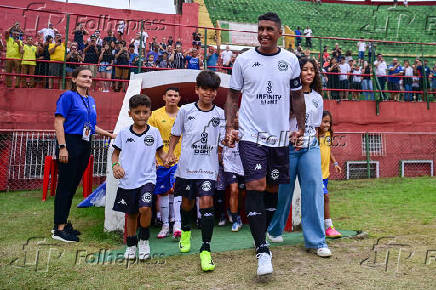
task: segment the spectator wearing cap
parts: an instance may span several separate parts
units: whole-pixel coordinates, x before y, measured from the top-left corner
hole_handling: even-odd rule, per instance
[[[6,56],[5,69],[6,73],[12,73],[19,74],[21,70],[21,52],[22,42],[19,38],[19,33],[14,29],[15,25],[14,25],[5,33],[6,49]],[[6,87],[12,87],[12,76],[6,75]],[[15,83],[15,87],[18,88],[20,80],[17,75]]]
[[[20,47],[20,51],[22,55],[21,68],[21,73],[27,75],[33,75],[28,78],[31,80],[27,81],[27,76],[22,77],[21,80],[22,82],[21,87],[25,87],[34,88],[34,78],[36,63],[36,59],[37,47],[33,44],[33,40],[32,36],[28,35],[26,37],[26,43]]]
[[[381,54],[377,54],[377,59],[374,63],[374,64],[376,67],[376,74],[380,90],[384,90],[387,79],[386,77],[387,65],[383,58],[383,55]],[[387,100],[387,96],[386,94],[382,92],[381,94],[383,99]]]
[[[120,41],[117,43],[117,47],[115,57],[116,63],[117,65],[115,69],[115,78],[121,80],[127,80],[129,77],[129,67],[127,67],[129,64],[130,55],[127,46],[126,48],[126,44],[124,41]],[[114,90],[118,93],[123,87],[124,91],[126,87],[125,82],[119,81],[118,81]]]
[[[90,42],[85,46],[84,53],[84,63],[89,64],[89,69],[92,73],[92,77],[96,77],[98,69],[97,66],[100,54],[101,48],[97,43],[97,38],[95,35],[91,35],[90,40]],[[93,82],[94,87],[95,86],[95,82]]]
[[[399,63],[397,58],[393,58],[392,62],[393,63],[388,66],[388,74],[389,76],[387,82],[388,90],[394,91],[396,91],[391,93],[391,96],[394,101],[400,101],[400,82],[401,78],[399,76],[403,75],[404,73],[404,69]]]
[[[50,55],[49,74],[50,76],[54,76],[56,78],[49,78],[49,89],[53,88],[54,83],[58,84],[59,82],[59,78],[62,74],[63,67],[63,63],[65,59],[65,43],[62,42],[62,38],[61,34],[56,34],[54,43],[50,43],[48,48],[49,50]]]
[[[39,33],[42,37],[43,42],[45,42],[48,35],[52,37],[52,42],[56,41],[55,40],[55,36],[58,32],[54,27],[52,23],[49,23],[47,28],[44,28],[38,31],[38,35]]]
[[[67,62],[65,70],[66,70],[67,80],[66,84],[68,89],[72,88],[71,87],[71,81],[70,77],[72,77],[72,72],[81,65],[78,65],[84,60],[83,58],[82,51],[79,51],[78,47],[80,46],[75,42],[73,42],[70,47],[70,49],[66,56],[66,62]]]
[[[85,47],[84,42],[84,38],[83,40],[84,35],[87,35],[88,33],[84,28],[82,23],[78,23],[77,22],[76,27],[72,33],[74,36],[73,40],[74,40],[75,43],[77,43],[77,47],[78,51],[83,51],[84,47]]]

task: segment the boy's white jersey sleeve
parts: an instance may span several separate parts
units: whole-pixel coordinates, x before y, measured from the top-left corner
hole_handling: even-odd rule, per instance
[[[124,130],[120,130],[119,134],[116,137],[114,141],[113,146],[115,149],[122,150],[122,146],[123,142],[122,143],[123,135]]]
[[[241,60],[240,62],[241,56],[237,57],[239,58],[236,58],[235,62],[232,67],[232,73],[230,81],[230,88],[234,90],[241,91],[243,87],[244,83],[243,72],[242,74]]]
[[[184,120],[185,110],[185,106],[182,106],[177,114],[175,121],[171,130],[171,135],[177,136],[181,136],[184,132]]]

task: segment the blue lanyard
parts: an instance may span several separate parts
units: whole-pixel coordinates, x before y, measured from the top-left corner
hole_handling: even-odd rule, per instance
[[[87,122],[90,126],[90,104],[89,97],[86,98],[87,100],[87,102],[85,102],[85,98],[86,97],[84,97],[78,93],[81,98],[83,103],[87,110],[88,116]]]

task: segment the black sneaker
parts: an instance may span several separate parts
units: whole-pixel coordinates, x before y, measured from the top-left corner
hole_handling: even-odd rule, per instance
[[[68,231],[64,230],[54,230],[54,234],[52,236],[53,239],[68,243],[71,242],[79,242],[79,238],[75,235]]]
[[[81,235],[81,232],[78,230],[74,229],[71,223],[72,222],[69,222],[65,225],[64,230],[65,230],[72,233],[73,235],[77,236]],[[53,235],[56,229],[57,231],[57,225],[54,225],[52,230],[51,231],[51,232]]]

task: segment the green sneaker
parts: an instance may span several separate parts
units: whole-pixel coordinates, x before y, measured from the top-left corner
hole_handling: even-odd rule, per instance
[[[215,265],[211,257],[211,253],[208,251],[204,250],[200,253],[201,267],[203,271],[212,271],[215,269]]]
[[[191,247],[191,231],[183,231],[182,229],[181,233],[181,237],[180,239],[179,246],[180,252],[185,253],[189,252]]]

